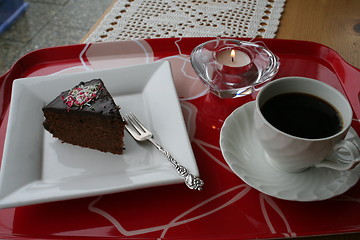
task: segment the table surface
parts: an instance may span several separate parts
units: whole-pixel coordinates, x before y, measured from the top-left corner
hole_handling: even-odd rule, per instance
[[[337,51],[347,62],[360,69],[360,0],[354,0],[287,0],[277,33],[276,38],[283,39],[290,39],[303,40],[321,43]]]
[[[287,0],[277,33],[276,38],[281,39],[285,39],[302,40],[316,42],[323,44],[333,49],[341,55],[345,61],[360,69],[360,0]],[[292,238],[295,239],[320,240],[333,240],[360,239],[360,233],[348,234],[326,236],[298,238]],[[82,39],[85,39],[101,22],[101,17],[87,35]],[[104,16],[111,10],[112,6],[116,1],[113,1],[113,3],[103,15]]]

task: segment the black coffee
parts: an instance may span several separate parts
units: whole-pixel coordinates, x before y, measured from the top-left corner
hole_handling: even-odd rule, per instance
[[[311,139],[325,138],[337,133],[342,129],[342,119],[338,111],[328,103],[317,97],[311,95],[299,93],[287,93],[278,95],[268,100],[261,108],[261,112],[268,122],[278,129],[284,132],[294,136]]]

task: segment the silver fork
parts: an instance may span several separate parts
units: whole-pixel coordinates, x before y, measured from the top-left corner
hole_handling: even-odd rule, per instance
[[[158,142],[153,139],[153,135],[137,118],[133,113],[128,113],[124,118],[126,122],[125,126],[127,130],[134,139],[138,141],[144,141],[148,140],[159,150],[167,157],[169,161],[179,174],[183,177],[188,188],[196,190],[202,190],[204,183],[201,179],[191,174],[185,167],[180,164],[171,156],[169,152],[164,149]]]

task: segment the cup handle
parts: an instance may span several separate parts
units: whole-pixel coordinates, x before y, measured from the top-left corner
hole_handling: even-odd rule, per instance
[[[333,169],[341,171],[345,171],[350,170],[357,166],[359,164],[360,160],[360,151],[356,144],[354,142],[347,140],[342,140],[336,144],[333,149],[333,154],[332,154],[326,159],[319,163],[314,166],[317,167],[324,167]]]

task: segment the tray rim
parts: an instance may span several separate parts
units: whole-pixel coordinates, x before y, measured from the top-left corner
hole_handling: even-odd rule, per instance
[[[9,77],[14,68],[18,65],[22,65],[22,62],[28,58],[32,58],[37,56],[35,55],[41,55],[46,52],[49,51],[49,52],[63,48],[65,49],[81,47],[82,48],[87,45],[92,44],[90,45],[97,44],[108,44],[112,42],[93,42],[91,43],[82,43],[74,44],[49,47],[33,50],[23,55],[16,60],[10,67],[7,71],[0,76],[0,82],[5,78]],[[332,48],[321,43],[305,40],[283,39],[260,38],[255,41],[265,41],[286,42],[290,42],[296,44],[302,45],[306,44],[311,46],[311,45],[328,49],[333,54],[337,55],[342,61],[342,62],[350,67],[360,71],[360,69],[352,65],[345,60],[337,51]],[[180,38],[157,38],[141,39],[149,42],[173,40],[174,39],[182,40],[191,39],[202,39],[204,42],[209,40],[216,39],[220,39],[215,37],[184,37]],[[226,38],[229,39],[235,39],[245,41],[255,40],[254,39],[248,38]],[[135,41],[133,40],[122,40],[120,42]],[[46,54],[48,57],[50,55]],[[19,76],[15,78],[20,78]]]
[[[0,87],[3,87],[4,81],[8,80],[11,81],[16,74],[16,68],[24,69],[24,71],[28,70],[24,61],[28,58],[33,58],[37,55],[42,55],[49,51],[57,50],[60,48],[82,48],[88,44],[82,43],[81,44],[77,44],[65,46],[52,47],[48,48],[40,49],[30,52],[19,59],[15,62],[12,66],[4,75],[0,76]],[[311,47],[319,47],[327,49],[329,54],[335,56],[340,60],[340,64],[346,71],[350,71],[359,75],[360,77],[360,69],[353,66],[348,63],[334,50],[322,44],[314,42],[299,40],[277,39],[259,39],[259,41],[275,41],[279,44],[281,43],[290,42],[296,44],[307,44]],[[327,234],[335,234],[333,235],[341,234],[345,234],[358,233],[355,231],[349,231],[343,230],[336,233],[321,231],[323,232],[314,232],[310,233],[302,232],[303,236],[321,236]],[[161,39],[143,39],[150,42],[157,41],[165,41],[170,39],[163,38]],[[209,39],[215,39],[213,38],[194,38],[197,39],[201,39],[206,42]],[[91,44],[107,44],[107,42],[103,42],[101,43],[88,43]],[[328,55],[323,56],[317,56],[322,59],[325,59]],[[241,40],[249,40],[246,38],[234,38]],[[3,114],[0,119],[0,123],[4,122],[3,121]],[[337,69],[337,67],[332,64],[330,64],[331,67]],[[35,63],[32,67],[37,65],[42,63]],[[192,38],[178,38],[181,39],[194,39]],[[56,236],[52,236],[49,238],[56,238]],[[7,112],[1,109],[0,108],[1,112]],[[22,236],[25,238],[29,238],[31,237]],[[27,72],[22,72],[23,75]],[[315,233],[317,235],[312,235]],[[61,238],[61,236],[58,237]]]

